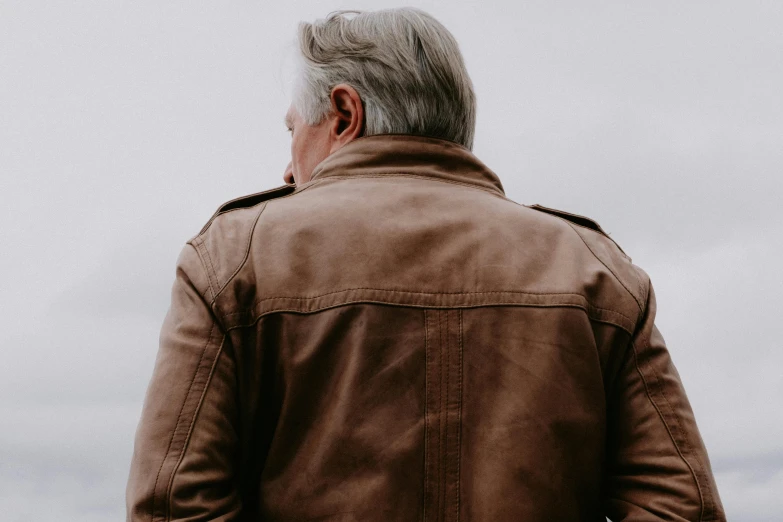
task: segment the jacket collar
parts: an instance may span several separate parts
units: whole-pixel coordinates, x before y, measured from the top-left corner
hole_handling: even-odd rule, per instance
[[[505,195],[500,179],[470,151],[457,143],[435,138],[409,135],[375,135],[356,139],[331,155],[315,167],[310,182],[331,177],[359,177],[364,175],[405,174],[433,178],[470,185],[502,195]]]

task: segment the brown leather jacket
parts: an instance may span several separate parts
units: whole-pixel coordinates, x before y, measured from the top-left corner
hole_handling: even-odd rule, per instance
[[[154,372],[139,425],[127,493],[129,521],[561,521],[644,520],[713,521],[725,519],[708,458],[681,382],[654,322],[656,307],[649,279],[593,221],[549,209],[521,206],[505,197],[499,178],[463,147],[442,140],[408,136],[379,136],[357,139],[322,162],[306,184],[282,187],[227,203],[182,250]]]

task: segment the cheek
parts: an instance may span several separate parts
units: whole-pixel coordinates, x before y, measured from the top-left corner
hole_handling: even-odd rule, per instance
[[[301,140],[297,135],[293,135],[291,142],[291,154],[292,162],[295,167],[302,162],[302,153]]]
[[[317,163],[323,154],[324,145],[321,138],[317,133],[311,132],[302,132],[294,136],[292,143],[292,155],[296,162],[297,160],[302,168],[315,161]]]
[[[295,132],[291,142],[291,156],[293,172],[300,183],[306,181],[306,177],[311,165],[313,153],[313,145],[306,134],[298,133]]]
[[[328,135],[326,134],[327,126],[312,127],[304,125],[296,128],[291,143],[291,152],[294,174],[301,179],[305,179],[309,177],[313,168],[329,155],[329,145]]]

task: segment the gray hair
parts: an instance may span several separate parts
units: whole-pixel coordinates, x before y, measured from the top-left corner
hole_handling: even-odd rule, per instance
[[[467,72],[456,40],[444,26],[429,14],[415,8],[402,8],[370,12],[352,11],[337,11],[312,24],[303,22],[299,24],[298,37],[302,61],[298,85],[294,94],[294,107],[309,125],[319,124],[331,110],[331,90],[336,84],[345,83],[356,89],[364,105],[365,117],[364,135],[389,134],[406,134],[436,137],[455,142],[472,149],[475,126],[476,102],[472,84]]]

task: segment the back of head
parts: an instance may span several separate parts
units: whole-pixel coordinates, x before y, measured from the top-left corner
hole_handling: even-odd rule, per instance
[[[299,45],[303,61],[299,80],[294,97],[294,105],[308,124],[314,125],[320,122],[330,109],[330,91],[336,84],[345,83],[357,90],[364,104],[365,116],[364,135],[387,134],[407,134],[434,137],[456,142],[471,150],[474,136],[476,107],[475,94],[456,41],[447,29],[430,15],[414,8],[401,8],[371,12],[339,11],[313,23],[301,23],[299,27]]]

